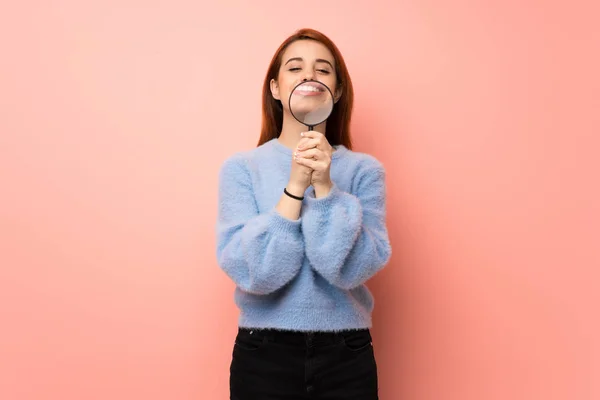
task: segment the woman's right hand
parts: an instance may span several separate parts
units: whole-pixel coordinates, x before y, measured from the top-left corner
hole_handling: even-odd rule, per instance
[[[304,193],[311,183],[311,178],[313,170],[296,162],[295,151],[292,157],[292,163],[289,181],[286,187],[287,191],[296,196],[303,197]]]

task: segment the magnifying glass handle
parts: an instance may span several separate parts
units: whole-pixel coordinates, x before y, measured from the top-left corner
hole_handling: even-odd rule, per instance
[[[313,131],[313,126],[311,125],[307,127],[309,128],[308,129],[309,131]]]

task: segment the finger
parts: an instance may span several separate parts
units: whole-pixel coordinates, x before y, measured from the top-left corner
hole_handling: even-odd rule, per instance
[[[324,136],[323,134],[317,131],[311,130],[313,131],[308,131],[302,132],[299,134],[303,137],[308,138],[318,138]]]
[[[314,170],[318,170],[319,171],[323,169],[321,164],[323,164],[320,162],[312,159],[302,158],[301,159],[300,157],[295,159],[296,162],[301,165],[305,166]]]
[[[308,138],[302,138],[298,143],[298,149],[308,149],[312,147],[316,147],[319,143],[318,139]]]
[[[311,148],[316,148],[320,144],[320,140],[318,139],[310,138],[308,139],[303,139],[299,142],[297,146],[298,150],[303,150]]]
[[[324,150],[332,148],[325,135],[315,131],[308,131],[306,132],[302,132],[301,134],[303,137],[300,142],[302,143],[303,148],[310,147],[317,147]],[[309,138],[309,141],[303,142],[304,138]]]
[[[313,148],[314,149],[309,149],[295,152],[295,156],[309,159],[324,160],[326,155],[323,151],[319,149]]]
[[[307,143],[314,139],[308,138],[301,138],[297,145],[297,148],[304,147],[305,147]]]

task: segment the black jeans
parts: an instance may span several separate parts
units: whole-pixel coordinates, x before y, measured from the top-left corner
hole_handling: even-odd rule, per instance
[[[268,330],[251,330],[240,328],[235,341],[230,369],[230,400],[304,400],[308,399],[331,400],[378,400],[377,368],[369,329],[334,333],[318,333],[288,332]]]

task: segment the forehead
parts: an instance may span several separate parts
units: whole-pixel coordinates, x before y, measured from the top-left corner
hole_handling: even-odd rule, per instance
[[[282,56],[282,65],[291,58],[300,57],[307,61],[311,61],[317,59],[324,59],[330,61],[333,66],[335,60],[332,54],[326,46],[317,41],[308,39],[298,40],[292,43],[287,47]]]

